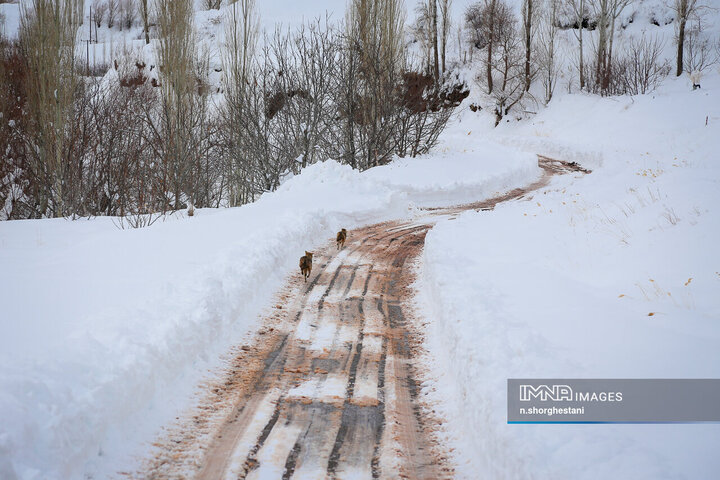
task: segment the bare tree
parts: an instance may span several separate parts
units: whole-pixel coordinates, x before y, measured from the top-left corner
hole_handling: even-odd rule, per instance
[[[68,0],[33,0],[28,4],[21,4],[21,39],[28,67],[27,83],[28,109],[32,121],[28,152],[32,152],[30,164],[38,191],[34,194],[37,201],[37,212],[42,215],[63,216],[67,211],[66,201],[68,193],[65,189],[70,159],[70,124],[73,117],[73,102],[78,85],[74,69],[75,33],[79,23],[76,4]]]
[[[582,91],[585,87],[585,78],[586,80],[583,40],[583,31],[586,25],[587,9],[587,0],[566,0],[574,15],[575,21],[575,28],[574,33],[578,42],[578,58],[579,80],[579,86]]]
[[[495,9],[495,19],[496,25],[494,30],[496,37],[496,46],[495,57],[492,62],[494,72],[497,77],[496,87],[492,93],[497,126],[504,116],[508,115],[513,107],[521,101],[525,93],[524,56],[522,52],[520,36],[517,27],[517,20],[508,6],[502,0],[498,0]]]
[[[253,166],[245,154],[245,146],[249,141],[247,132],[248,116],[257,115],[257,110],[251,109],[250,89],[253,72],[253,60],[257,43],[259,19],[256,12],[254,0],[241,0],[230,4],[225,19],[225,41],[222,52],[225,101],[222,111],[224,120],[223,136],[227,154],[227,184],[230,206],[236,206],[254,200],[254,192],[251,183]]]
[[[286,49],[289,59],[289,68],[283,69],[290,74],[282,76],[284,85],[283,90],[287,98],[284,115],[287,120],[282,123],[290,128],[287,136],[291,142],[294,159],[300,159],[299,166],[303,167],[320,159],[327,158],[335,147],[328,143],[333,137],[332,131],[334,127],[331,120],[338,110],[332,100],[337,87],[335,75],[338,44],[327,24],[323,25],[319,22],[302,28],[291,37],[290,48]],[[276,52],[276,58],[281,58],[280,52]]]
[[[353,139],[345,138],[353,146],[347,145],[345,152],[352,150],[353,159],[348,162],[363,169],[387,162],[394,151],[394,126],[398,120],[399,108],[397,87],[401,79],[401,72],[405,69],[406,55],[403,39],[404,15],[401,0],[353,0],[349,9],[347,25],[347,46],[341,50],[346,56],[358,57],[341,61],[342,66],[351,68],[340,72],[344,76],[355,70],[360,78],[347,84],[355,91],[342,90],[341,95],[347,96],[338,103],[352,109]],[[347,122],[350,112],[346,112],[342,115]]]
[[[676,76],[680,76],[683,72],[684,62],[683,57],[684,51],[686,24],[698,11],[699,5],[697,0],[674,0],[672,6],[675,12],[675,17],[677,21],[677,41]]]
[[[157,0],[158,22],[160,37],[157,48],[157,56],[160,63],[161,81],[161,106],[159,115],[158,130],[157,153],[164,167],[165,187],[168,201],[166,207],[174,209],[184,208],[186,202],[201,207],[194,182],[197,180],[198,160],[201,156],[202,131],[207,113],[207,89],[198,73],[203,69],[197,68],[199,55],[197,50],[192,21],[193,7],[192,0]]]
[[[431,41],[433,49],[433,70],[435,81],[439,83],[440,71],[439,63],[438,34],[438,11],[437,0],[429,0],[429,9],[431,20]]]
[[[107,10],[107,4],[102,0],[93,0],[93,19],[97,28],[101,27]]]
[[[712,39],[706,33],[703,26],[702,19],[698,17],[685,32],[683,63],[684,70],[690,74],[700,75],[719,60],[717,54],[713,49]],[[699,82],[692,82],[699,85]]]
[[[425,70],[433,75],[435,81],[439,83],[440,75],[446,71],[446,54],[450,25],[450,10],[451,0],[429,0],[416,4],[416,18],[411,28],[412,33],[416,41],[420,43],[425,56]]]
[[[120,7],[119,0],[107,0],[107,24],[108,28],[113,28],[116,20],[119,14]]]
[[[546,0],[545,10],[539,32],[539,40],[538,44],[540,61],[541,81],[544,87],[545,103],[548,104],[551,100],[556,86],[558,74],[558,64],[556,48],[556,39],[558,31],[558,16],[561,0]]]
[[[631,39],[626,46],[624,59],[622,61],[624,65],[618,69],[621,83],[621,89],[618,93],[634,95],[645,94],[653,91],[670,72],[670,65],[662,57],[664,42],[657,37],[648,37],[644,35],[638,39]]]
[[[523,0],[522,7],[523,34],[525,49],[525,90],[529,92],[530,88],[533,75],[534,77],[531,66],[531,50],[534,33],[534,18],[536,14],[533,7],[533,0]]]
[[[595,70],[595,90],[604,94],[608,93],[610,83],[612,79],[613,55],[613,45],[615,34],[615,30],[616,20],[628,4],[630,0],[594,0],[593,7],[598,20],[597,28],[598,32],[598,37],[596,47]]]
[[[148,44],[150,43],[149,32],[149,10],[150,6],[149,4],[149,0],[139,0],[138,4],[139,10],[139,14],[142,20],[143,24],[143,30],[145,38],[145,43]]]
[[[423,63],[422,68],[426,73],[431,74],[432,70],[432,53],[433,49],[432,44],[432,21],[428,2],[421,2],[416,5],[415,11],[416,13],[416,18],[410,29],[415,41],[421,45],[423,56]]]
[[[448,40],[449,38],[451,26],[451,18],[450,16],[452,4],[452,0],[439,0],[440,15],[441,23],[440,35],[441,49],[441,67],[443,74],[446,72],[446,60]]]
[[[508,17],[507,15],[509,11],[507,5],[500,0],[485,0],[471,5],[466,9],[465,16],[467,26],[471,33],[471,39],[475,47],[479,49],[486,49],[486,53],[484,61],[485,73],[485,82],[488,94],[492,93],[494,88],[493,73],[496,46],[500,38],[506,33],[501,30],[508,25],[504,22]]]
[[[465,27],[468,33],[468,40],[472,47],[476,49],[482,49],[488,44],[487,35],[487,25],[484,18],[482,3],[478,2],[470,5],[466,8],[464,16],[465,20]]]
[[[203,0],[203,5],[207,10],[214,9],[216,10],[220,8],[222,1],[220,0]]]
[[[123,28],[128,29],[132,28],[135,21],[136,15],[136,7],[134,4],[134,0],[120,0],[119,9],[121,31]]]

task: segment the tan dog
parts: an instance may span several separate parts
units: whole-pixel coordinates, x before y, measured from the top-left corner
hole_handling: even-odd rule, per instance
[[[312,261],[313,253],[306,251],[304,256],[301,257],[299,263],[301,273],[304,277],[306,282],[310,274],[312,269]]]
[[[338,250],[343,247],[347,236],[347,232],[345,228],[341,229],[337,234],[336,238],[337,244],[337,248]]]

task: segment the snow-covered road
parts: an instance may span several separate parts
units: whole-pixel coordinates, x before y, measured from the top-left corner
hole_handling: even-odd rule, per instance
[[[453,469],[447,462],[447,446],[438,442],[434,432],[443,422],[419,398],[417,353],[423,346],[417,323],[407,302],[412,293],[409,288],[415,280],[413,262],[421,252],[427,232],[439,220],[456,217],[462,211],[494,208],[498,203],[517,199],[547,184],[551,176],[564,172],[588,172],[578,165],[541,158],[540,163],[545,175],[527,186],[476,204],[430,210],[411,221],[386,222],[350,231],[346,247],[338,252],[333,242],[314,255],[315,268],[307,283],[295,273],[276,298],[272,313],[263,320],[251,347],[238,349],[226,375],[206,387],[205,399],[160,442],[138,478],[316,478],[389,478],[434,479],[453,477]]]

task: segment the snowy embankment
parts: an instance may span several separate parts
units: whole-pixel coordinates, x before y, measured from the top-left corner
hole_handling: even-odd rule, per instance
[[[361,173],[331,161],[313,165],[252,205],[226,210],[199,209],[193,218],[179,215],[144,229],[119,230],[110,218],[0,222],[0,302],[4,307],[0,323],[0,479],[105,477],[119,470],[131,469],[133,455],[143,451],[162,425],[167,424],[192,402],[193,390],[208,370],[222,366],[221,356],[231,345],[241,343],[288,274],[296,274],[298,258],[306,251],[323,245],[341,227],[351,228],[373,222],[413,216],[414,205],[436,195],[439,188],[450,201],[457,186],[459,202],[475,190],[474,200],[528,183],[539,175],[535,156],[499,147],[486,147],[456,159],[404,161]]]
[[[507,425],[506,386],[507,378],[716,378],[720,376],[720,250],[716,244],[720,234],[720,77],[706,78],[701,91],[691,91],[686,79],[671,79],[656,94],[630,99],[567,95],[525,124],[504,125],[495,134],[546,153],[572,152],[572,160],[589,160],[593,174],[556,177],[548,187],[528,198],[498,206],[494,211],[465,213],[456,220],[441,222],[427,235],[419,287],[426,316],[429,359],[434,375],[424,390],[448,420],[447,432],[458,466],[458,477],[499,479],[544,478],[602,479],[716,478],[720,468],[720,425]],[[573,144],[585,149],[573,152]]]

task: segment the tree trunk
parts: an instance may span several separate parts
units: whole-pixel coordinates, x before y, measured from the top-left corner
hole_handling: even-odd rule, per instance
[[[525,90],[529,91],[531,83],[531,37],[532,15],[532,0],[526,0],[525,17],[525,51],[526,56],[525,61]]]
[[[437,4],[437,0],[430,0],[430,12],[432,24],[431,40],[433,48],[434,66],[434,77],[437,84],[439,77],[439,63],[438,40],[438,25]]]
[[[679,19],[679,26],[677,46],[677,55],[676,76],[681,76],[683,72],[683,64],[684,42],[685,33],[686,19],[684,13],[681,13]],[[685,4],[684,0],[682,4]]]
[[[143,27],[145,38],[146,44],[150,44],[149,37],[149,11],[148,0],[142,0],[141,10],[141,14],[143,18]]]
[[[494,34],[495,22],[495,11],[496,1],[492,0],[490,8],[490,28],[488,42],[487,63],[487,67],[486,71],[488,88],[488,93],[492,93],[493,89],[492,70],[492,61],[493,47],[495,32]]]
[[[579,29],[579,64],[580,88],[582,91],[585,87],[584,60],[583,51],[583,40],[584,8],[584,0],[580,2]]]
[[[609,88],[610,81],[612,74],[612,66],[613,44],[615,21],[616,17],[614,15],[611,24],[611,28],[608,43],[608,51],[605,69],[605,74],[603,82],[603,90],[607,91]]]

